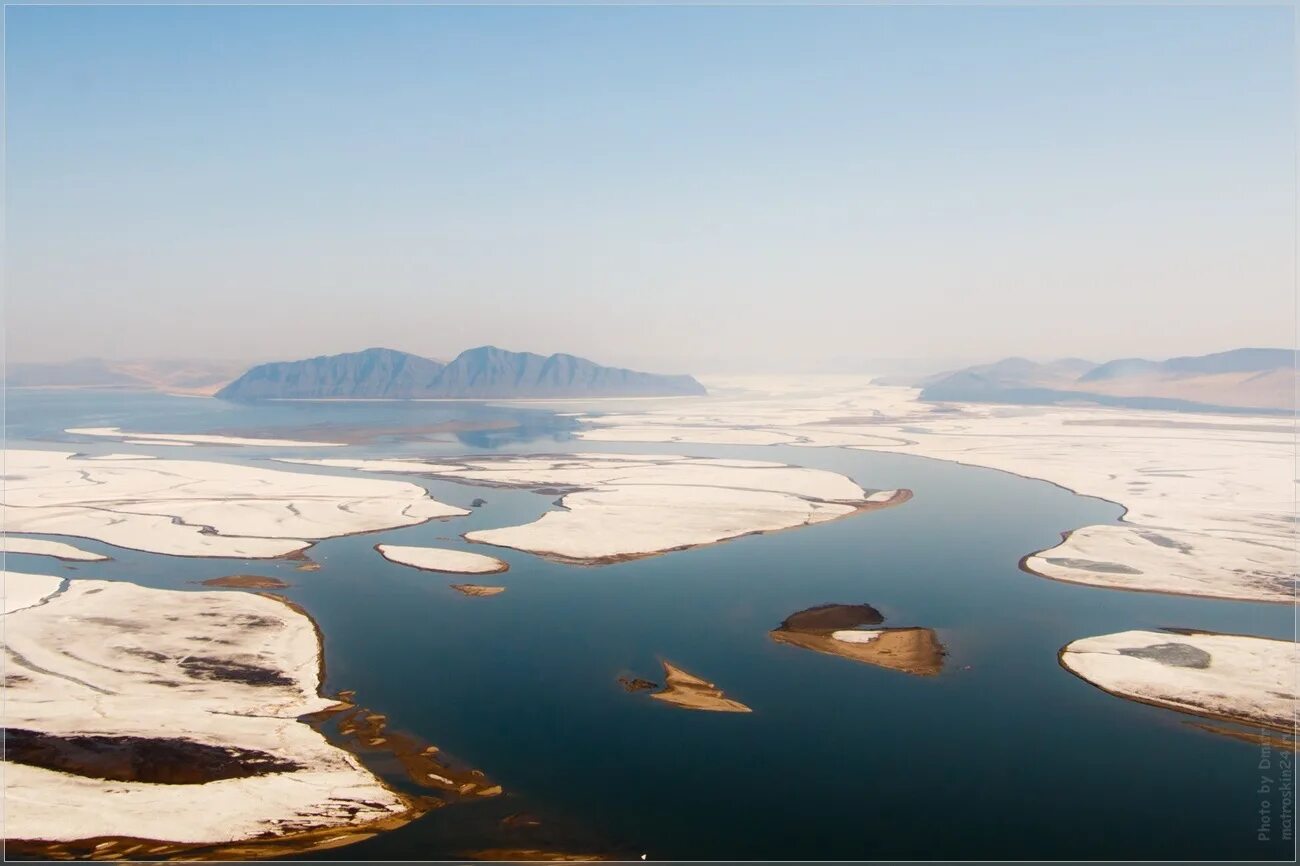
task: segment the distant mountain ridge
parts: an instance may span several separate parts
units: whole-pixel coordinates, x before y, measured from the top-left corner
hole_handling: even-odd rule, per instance
[[[1195,411],[1270,412],[1293,412],[1297,382],[1294,350],[1271,348],[1246,348],[1199,356],[1187,356],[1158,361],[1136,358],[1120,359],[1099,364],[1072,358],[1041,364],[1018,357],[930,376],[915,382],[923,400],[954,402],[993,402],[1035,405],[1082,401],[1133,408]]]
[[[373,348],[362,351],[293,361],[264,363],[251,368],[216,393],[220,399],[247,400],[285,397],[308,398],[406,398],[425,395],[425,387],[446,367],[441,362],[390,349]]]
[[[302,360],[257,365],[216,393],[217,398],[232,400],[326,398],[544,398],[702,395],[707,392],[692,376],[653,374],[605,366],[569,354],[540,355],[485,346],[464,351],[448,363],[382,347]]]

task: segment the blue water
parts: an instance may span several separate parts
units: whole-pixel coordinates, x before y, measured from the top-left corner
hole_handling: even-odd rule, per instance
[[[497,803],[444,808],[409,826],[345,849],[349,859],[422,859],[454,856],[464,845],[462,827],[524,808],[571,832],[573,843],[650,859],[979,858],[1291,859],[1291,842],[1257,842],[1260,746],[1193,728],[1191,717],[1109,696],[1060,668],[1056,651],[1075,638],[1129,629],[1175,627],[1293,637],[1292,608],[1096,589],[1046,580],[1018,570],[1020,556],[1054,544],[1065,529],[1118,519],[1119,507],[1023,477],[902,455],[791,447],[673,447],[674,453],[776,460],[840,471],[868,488],[908,487],[916,496],[902,506],[816,526],[615,565],[583,569],[494,548],[512,568],[488,581],[510,588],[492,599],[467,598],[447,588],[456,579],[388,563],[371,549],[377,542],[467,546],[459,533],[531,520],[551,507],[554,496],[409,478],[443,501],[465,506],[480,496],[487,502],[466,518],[322,542],[308,552],[324,568],[300,573],[292,562],[166,558],[80,541],[115,558],[111,562],[63,566],[69,576],[123,579],[160,587],[195,589],[193,581],[241,571],[279,576],[295,585],[284,593],[311,611],[325,634],[329,687],[356,689],[358,702],[485,771],[509,793]],[[8,398],[10,448],[30,439],[77,441],[71,450],[102,453],[133,448],[62,435],[63,427],[118,425],[131,430],[261,434],[318,425],[420,428],[447,419],[511,418],[524,424],[513,432],[442,434],[409,443],[396,433],[351,452],[373,454],[551,453],[570,450],[661,453],[667,446],[604,445],[571,439],[572,421],[542,412],[467,404],[280,404],[232,407],[215,401],[142,395],[15,392]],[[942,675],[924,679],[772,643],[766,633],[794,611],[829,602],[872,604],[886,615],[886,625],[934,627],[950,653]],[[687,712],[623,691],[615,679],[624,672],[659,680],[661,658],[711,680],[755,711],[744,715]],[[172,456],[260,463],[268,450],[199,447],[138,450]],[[50,572],[52,560],[13,555],[10,567]]]

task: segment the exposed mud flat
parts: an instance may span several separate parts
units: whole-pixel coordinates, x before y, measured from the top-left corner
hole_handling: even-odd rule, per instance
[[[659,688],[659,684],[655,682],[642,678],[629,675],[620,675],[617,680],[626,692],[633,693],[641,691],[646,691]]]
[[[304,769],[302,765],[263,751],[198,742],[178,737],[148,737],[87,734],[63,736],[18,728],[6,728],[3,738],[5,761],[102,780],[162,784],[202,784],[219,780],[243,778],[271,773],[292,772]]]
[[[507,588],[503,586],[495,586],[471,584],[451,584],[450,588],[465,595],[473,597],[491,597],[505,592]]]
[[[202,585],[217,587],[255,589],[271,589],[288,588],[290,584],[274,577],[246,574],[234,574],[201,581]]]

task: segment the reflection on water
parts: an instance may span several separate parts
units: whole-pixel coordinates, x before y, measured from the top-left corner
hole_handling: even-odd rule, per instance
[[[356,702],[489,774],[507,793],[488,802],[447,808],[346,850],[348,859],[456,857],[526,815],[553,830],[556,844],[651,858],[1094,858],[1291,859],[1285,840],[1257,843],[1259,744],[1188,725],[1186,716],[1112,697],[1061,670],[1055,653],[1073,638],[1130,629],[1180,627],[1290,637],[1293,612],[1289,608],[1106,590],[1041,579],[1017,570],[1021,555],[1057,543],[1061,530],[1119,518],[1118,507],[1016,476],[901,455],[814,448],[671,446],[678,453],[774,460],[841,471],[870,489],[911,488],[916,497],[900,507],[797,530],[601,567],[575,567],[463,542],[462,532],[528,522],[552,507],[553,496],[411,478],[446,503],[475,508],[467,517],[319,543],[309,553],[321,570],[298,572],[297,563],[167,558],[83,542],[115,561],[67,564],[30,556],[10,556],[10,567],[192,590],[198,580],[239,573],[277,577],[323,627],[330,689],[356,689]],[[166,432],[277,432],[314,425],[416,429],[457,421],[519,420],[520,426],[364,441],[356,456],[460,454],[468,450],[661,452],[669,446],[588,443],[567,438],[573,422],[536,410],[468,404],[275,404],[232,408],[209,399],[11,394],[8,419],[11,438],[52,438],[67,426],[110,426]],[[932,628],[947,652],[939,674],[919,676],[775,642],[767,635],[795,612],[826,604],[869,605],[890,625]],[[377,542],[489,551],[512,566],[492,579],[509,590],[490,599],[466,597],[449,587],[455,578],[388,563],[372,549]],[[666,659],[717,684],[751,713],[688,712],[625,690],[618,676],[659,672]],[[168,456],[261,462],[257,448],[137,449]],[[99,453],[132,449],[102,440],[75,448]]]
[[[13,389],[8,392],[7,436],[12,440],[62,440],[83,442],[87,439],[62,433],[67,427],[119,427],[125,432],[238,434],[271,438],[296,438],[311,441],[344,441],[368,446],[426,441],[456,442],[470,449],[498,449],[516,442],[565,441],[576,425],[574,418],[519,404],[502,406],[479,402],[425,401],[269,401],[237,403],[207,398],[183,397],[144,392],[36,390]]]

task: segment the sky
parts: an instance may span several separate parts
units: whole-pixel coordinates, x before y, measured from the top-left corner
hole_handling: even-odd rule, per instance
[[[1162,357],[1295,342],[1296,115],[1294,10],[1286,7],[309,7],[6,7],[6,179],[5,334],[9,361],[54,361],[80,357],[289,359],[382,345],[444,359],[476,344],[580,356],[659,372],[862,372],[883,359],[988,360],[1006,356]]]

